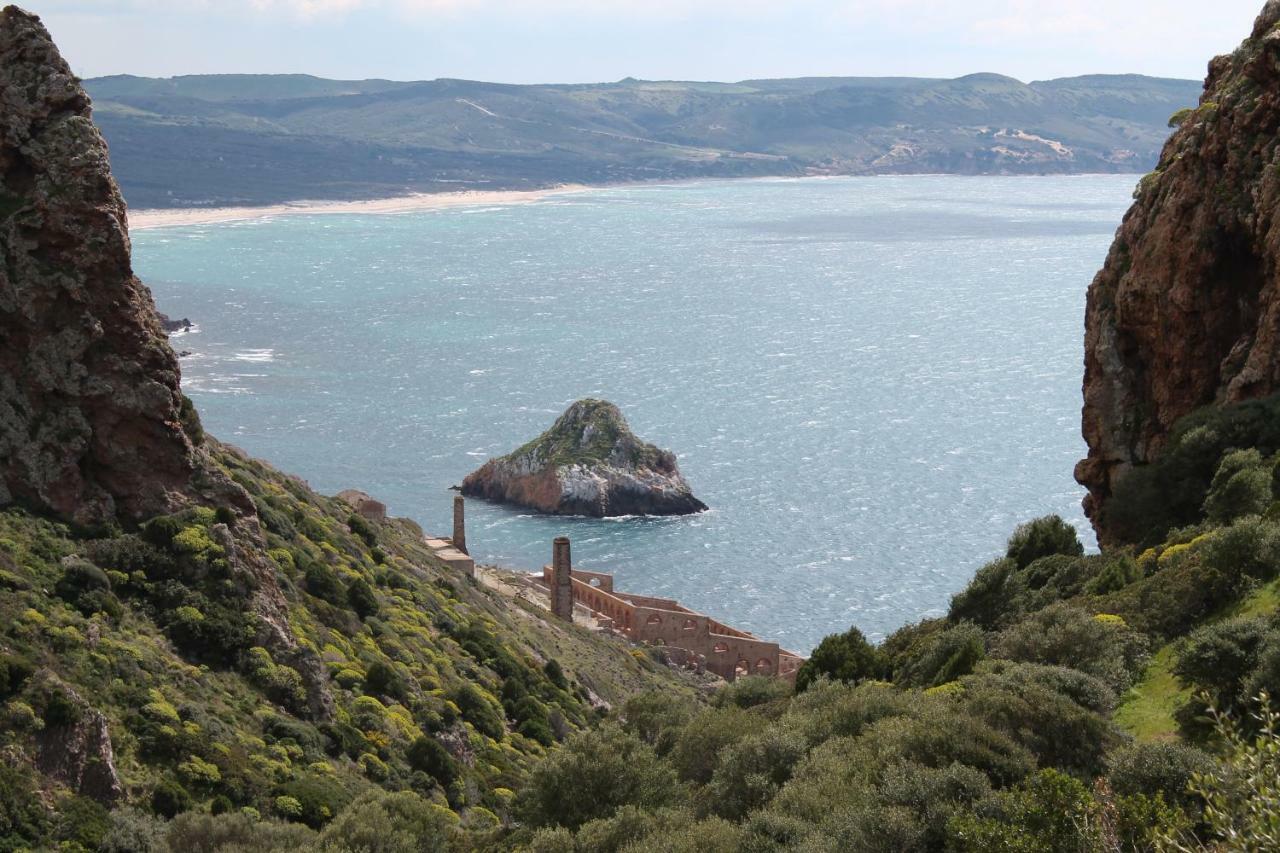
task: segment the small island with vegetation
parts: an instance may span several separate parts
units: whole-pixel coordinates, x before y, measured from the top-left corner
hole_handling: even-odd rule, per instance
[[[466,478],[461,487],[463,495],[527,507],[547,514],[610,517],[633,515],[685,515],[706,511],[708,507],[694,496],[678,467],[675,455],[635,437],[618,407],[604,400],[586,399],[573,403],[548,431],[506,456],[491,460]]]

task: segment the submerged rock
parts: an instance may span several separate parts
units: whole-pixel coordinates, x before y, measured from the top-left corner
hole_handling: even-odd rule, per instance
[[[684,515],[705,511],[708,507],[694,496],[678,468],[675,455],[639,439],[631,431],[617,406],[604,401],[588,399],[575,402],[547,432],[507,456],[491,460],[467,477],[460,488],[464,495],[527,507],[547,514],[610,517],[630,515]]]

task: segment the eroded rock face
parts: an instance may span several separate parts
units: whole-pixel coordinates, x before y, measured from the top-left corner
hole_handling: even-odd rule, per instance
[[[630,430],[619,409],[609,402],[588,399],[574,403],[546,433],[507,456],[491,460],[464,480],[461,489],[464,495],[518,505],[549,514],[606,517],[630,515],[682,515],[705,511],[708,507],[695,497],[679,471],[674,454],[639,440]]]
[[[77,793],[107,805],[113,804],[124,795],[124,787],[117,772],[107,719],[77,693],[51,673],[42,673],[46,686],[62,694],[72,708],[76,709],[75,718],[60,724],[47,726],[38,736],[37,765],[41,772],[63,783]]]
[[[1175,421],[1198,408],[1264,396],[1280,390],[1280,295],[1277,291],[1277,262],[1280,258],[1280,0],[1270,0],[1258,19],[1251,37],[1234,54],[1213,60],[1200,107],[1187,116],[1164,150],[1158,171],[1144,179],[1102,270],[1089,289],[1086,325],[1083,430],[1090,454],[1076,468],[1076,478],[1091,491],[1084,505],[1104,543],[1110,540],[1105,506],[1116,484],[1129,470],[1157,458]]]
[[[178,362],[160,327],[150,292],[132,273],[125,205],[110,172],[106,145],[90,119],[90,101],[37,18],[12,6],[0,11],[0,506],[15,502],[84,524],[138,520],[174,507],[194,472],[193,448],[182,426]]]

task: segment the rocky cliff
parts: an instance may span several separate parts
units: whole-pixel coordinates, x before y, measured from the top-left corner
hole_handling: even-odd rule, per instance
[[[547,432],[507,456],[491,460],[464,480],[461,488],[464,495],[519,505],[549,514],[606,517],[630,515],[682,515],[705,511],[707,506],[695,497],[681,474],[673,454],[640,440],[632,433],[618,408],[609,402],[588,399],[575,402]]]
[[[1076,478],[1090,490],[1085,507],[1104,542],[1111,539],[1106,504],[1120,478],[1158,456],[1175,421],[1198,408],[1259,397],[1280,390],[1280,295],[1277,291],[1277,263],[1280,258],[1280,2],[1270,0],[1258,18],[1252,34],[1234,54],[1213,59],[1200,107],[1180,117],[1180,126],[1163,151],[1158,169],[1143,179],[1106,262],[1089,289],[1086,325],[1083,430],[1090,454],[1077,466]]]
[[[195,470],[192,442],[184,431],[177,359],[165,340],[149,291],[132,272],[124,202],[110,172],[107,147],[90,118],[90,101],[37,18],[12,6],[0,11],[0,343],[0,506],[14,502],[84,524],[138,520],[178,506]]]

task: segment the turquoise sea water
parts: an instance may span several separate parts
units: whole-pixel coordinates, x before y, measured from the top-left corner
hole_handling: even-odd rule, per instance
[[[1083,299],[1129,201],[1133,176],[1032,178],[913,177],[722,182],[597,190],[526,204],[385,216],[323,215],[137,232],[134,262],[166,313],[195,320],[199,331],[174,339],[184,358],[184,384],[210,431],[329,492],[361,487],[434,532],[448,531],[451,487],[490,456],[507,452],[545,429],[572,400],[592,395],[618,402],[640,436],[676,451],[694,490],[714,511],[684,519],[560,520],[471,502],[468,541],[480,560],[533,570],[549,559],[553,536],[571,535],[576,564],[617,573],[621,589],[670,597],[804,653],[826,634],[856,624],[874,638],[923,616],[936,615],[1022,520],[1057,511],[1086,530],[1071,466],[1085,452],[1079,429]]]

